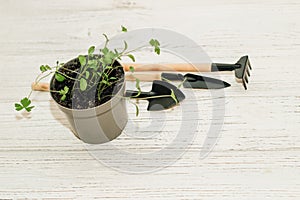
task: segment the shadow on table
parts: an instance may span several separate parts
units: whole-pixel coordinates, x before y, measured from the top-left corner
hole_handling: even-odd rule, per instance
[[[54,102],[55,101],[49,101],[50,107],[50,109],[52,116],[64,126],[70,130],[71,132],[71,126],[70,126],[68,121],[64,114],[61,112]]]

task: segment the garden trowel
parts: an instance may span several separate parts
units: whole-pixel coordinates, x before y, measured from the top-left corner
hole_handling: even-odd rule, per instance
[[[162,80],[171,81],[181,81],[183,86],[183,87],[187,88],[206,89],[220,89],[225,88],[230,86],[230,84],[226,82],[221,80],[199,75],[188,73],[184,75],[180,74],[172,73],[163,73],[161,74],[161,78]]]
[[[136,79],[138,79],[142,81],[146,81],[161,80],[170,82],[171,81],[181,81],[183,86],[183,87],[187,88],[204,89],[220,89],[225,88],[230,86],[230,84],[224,81],[217,79],[204,76],[195,74],[191,74],[189,73],[184,75],[175,73],[167,73],[151,72],[145,73],[147,72],[135,72],[137,73],[132,73],[126,74],[126,80],[129,81],[136,81]]]
[[[146,100],[149,102],[147,109],[147,110],[152,111],[157,111],[171,108],[178,104],[180,102],[185,99],[185,95],[175,86],[167,82],[158,80],[154,80],[153,82],[151,91],[147,92],[142,92],[131,90],[127,90],[125,94],[126,97],[137,98],[137,99]]]

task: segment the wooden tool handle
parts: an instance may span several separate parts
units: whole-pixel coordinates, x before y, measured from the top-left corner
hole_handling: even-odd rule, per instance
[[[131,73],[127,73],[125,77],[126,80],[129,81],[135,81],[137,77],[140,81],[149,82],[155,80],[160,80],[161,78],[161,74],[159,73],[152,73],[154,72],[146,73],[140,73],[138,72],[133,74]],[[49,83],[42,82],[38,83],[33,82],[31,86],[33,91],[50,91],[50,87]]]
[[[143,72],[144,73],[136,72],[134,73],[126,73],[125,79],[128,81],[135,81],[136,79],[137,78],[142,81],[146,82],[150,82],[154,80],[160,80],[161,78],[161,73],[157,73],[151,72],[147,73]]]
[[[122,63],[122,67],[123,66],[125,71],[129,71],[130,66],[133,66],[136,72],[137,71],[168,71],[187,72],[211,72],[211,64],[209,63],[200,64],[180,63],[176,63],[156,64],[148,64],[128,63]]]
[[[31,86],[32,90],[37,91],[50,91],[50,87],[49,83],[45,83],[43,82],[37,83],[33,82]]]

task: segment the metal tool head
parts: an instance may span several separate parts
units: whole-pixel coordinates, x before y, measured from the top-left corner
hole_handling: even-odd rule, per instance
[[[167,81],[182,81],[182,83],[183,87],[187,88],[204,89],[218,89],[225,88],[230,86],[230,84],[226,82],[221,80],[199,75],[188,73],[184,75],[180,74],[172,73],[165,73],[165,72],[161,74],[161,79]]]
[[[235,75],[237,82],[243,83],[245,90],[247,90],[248,78],[249,76],[250,78],[250,70],[252,70],[248,56],[247,55],[242,57],[237,61],[236,65],[237,65],[241,66],[235,69]]]
[[[147,110],[150,111],[156,111],[163,110],[171,108],[175,106],[180,102],[185,99],[185,95],[175,86],[170,83],[163,81],[158,80],[154,80],[152,84],[152,88],[151,91],[147,92],[142,92],[131,90],[126,90],[125,96],[128,97],[144,100],[146,100],[149,102]]]
[[[158,80],[154,80],[152,86],[152,88],[150,92],[153,96],[158,98],[152,98],[146,99],[150,102],[149,103],[147,110],[151,111],[155,111],[167,109],[174,107],[179,102],[180,102],[185,99],[185,95],[175,86],[170,83],[163,81]],[[173,92],[177,100],[176,102],[171,96],[170,96]]]
[[[184,80],[183,86],[186,88],[206,89],[220,89],[232,86],[230,84],[226,82],[221,80],[203,76],[188,73],[184,76],[186,80],[185,82]]]

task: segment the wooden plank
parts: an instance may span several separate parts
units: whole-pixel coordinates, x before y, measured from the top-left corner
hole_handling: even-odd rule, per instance
[[[0,58],[2,62],[0,77],[0,161],[0,199],[52,199],[231,199],[300,199],[300,193],[300,135],[299,77],[300,47],[299,2],[295,0],[261,1],[223,0],[201,1],[197,0],[185,1],[174,0],[158,1],[133,0],[89,1],[11,1],[1,1],[0,14]],[[102,147],[106,154],[99,161],[87,151],[87,147],[72,135],[67,121],[57,108],[48,93],[34,93],[34,102],[37,108],[30,116],[14,112],[13,103],[26,95],[36,74],[40,64],[55,64],[56,59],[64,62],[86,51],[89,45],[102,43],[101,35],[104,31],[110,35],[118,34],[119,25],[126,25],[129,30],[146,27],[166,28],[184,34],[199,43],[215,62],[234,62],[240,55],[249,54],[253,68],[248,91],[244,91],[241,85],[235,82],[232,74],[221,75],[222,79],[232,83],[232,87],[225,90],[225,108],[224,123],[217,145],[208,157],[201,159],[200,154],[208,130],[213,119],[212,114],[214,107],[210,91],[196,90],[184,90],[189,98],[179,107],[162,115],[158,113],[149,113],[142,109],[140,117],[136,118],[134,107],[128,105],[130,123],[123,134],[109,145]],[[182,108],[186,108],[196,119],[195,137],[187,149],[183,141],[170,153],[145,163],[142,159],[140,165],[135,164],[142,156],[162,149],[170,144],[178,132],[182,118]],[[138,155],[135,157],[119,157],[113,147]],[[151,62],[153,58],[146,53],[139,54],[138,60]],[[176,153],[185,152],[173,163],[168,163]],[[174,55],[163,54],[161,59],[174,61]],[[107,165],[113,161],[119,167],[119,171]],[[131,169],[143,169],[145,173],[135,174]],[[190,132],[186,131],[184,137],[188,141]],[[145,90],[151,86],[146,83],[142,83]],[[141,109],[147,105],[141,101]],[[156,121],[149,127],[152,118]]]

